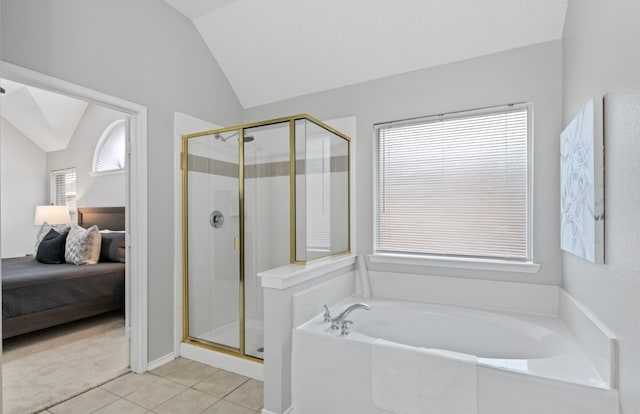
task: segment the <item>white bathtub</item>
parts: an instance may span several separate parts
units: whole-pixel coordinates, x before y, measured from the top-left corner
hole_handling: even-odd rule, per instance
[[[356,310],[347,318],[354,321],[350,335],[342,336],[330,329],[321,314],[293,330],[293,409],[296,414],[343,414],[389,413],[372,406],[371,353],[372,343],[377,338],[418,347],[446,349],[478,356],[478,398],[479,414],[617,414],[617,396],[615,390],[609,390],[585,354],[560,320],[554,317],[515,313],[487,311],[453,306],[367,299],[371,311]],[[332,314],[337,314],[349,304],[364,301],[358,298],[351,298],[342,304],[332,308]]]

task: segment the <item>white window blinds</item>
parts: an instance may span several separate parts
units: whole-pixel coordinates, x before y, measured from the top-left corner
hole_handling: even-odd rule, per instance
[[[306,192],[306,227],[307,249],[330,252],[331,243],[330,238],[331,206],[331,173],[330,164],[331,160],[330,147],[330,137],[326,135],[315,135],[306,141],[306,166],[305,170],[306,188],[314,190]]]
[[[377,252],[407,253],[521,260],[530,260],[528,241],[528,106],[521,105],[496,108],[488,111],[455,114],[376,126],[379,142],[378,155]]]
[[[53,171],[51,173],[51,202],[56,205],[67,205],[72,213],[76,211],[76,171],[74,167],[69,169]]]

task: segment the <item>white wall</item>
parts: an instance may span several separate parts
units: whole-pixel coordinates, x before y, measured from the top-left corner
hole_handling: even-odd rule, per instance
[[[39,1],[1,0],[0,58],[5,61],[112,95],[148,107],[148,216],[149,238],[148,289],[148,358],[152,361],[173,352],[173,302],[174,236],[170,224],[174,216],[174,192],[170,190],[174,179],[174,112],[182,112],[223,125],[240,124],[242,109],[226,78],[191,21],[161,0],[109,0],[43,0]]]
[[[33,254],[36,235],[39,229],[34,223],[35,205],[48,204],[46,161],[46,155],[42,150],[9,123],[2,118],[0,129],[0,147],[1,209],[1,225],[2,249],[1,254],[2,258],[23,256],[28,253]]]
[[[76,177],[77,207],[125,206],[126,193],[126,175],[122,173],[103,175],[91,175],[94,152],[104,130],[114,121],[125,118],[125,114],[91,103],[87,108],[65,150],[55,151],[47,153],[47,168],[48,172],[72,167],[76,167]]]
[[[432,274],[518,281],[547,284],[561,284],[561,259],[558,233],[559,207],[559,148],[558,137],[562,121],[562,77],[561,42],[554,41],[391,77],[304,96],[264,106],[247,109],[244,116],[247,122],[304,112],[323,120],[355,115],[357,121],[357,136],[352,137],[356,146],[356,235],[357,254],[371,253],[373,242],[373,123],[520,102],[531,102],[534,106],[534,229],[533,240],[534,260],[542,266],[537,275],[515,273],[479,271],[472,274],[453,271],[434,270]],[[404,267],[403,271],[423,273],[423,269]],[[384,266],[377,264],[379,270],[385,270]]]
[[[595,265],[565,253],[563,259],[564,288],[596,315],[619,338],[619,386],[622,414],[634,414],[640,412],[640,300],[640,178],[640,50],[633,45],[640,36],[640,3],[635,0],[604,2],[596,0],[570,0],[563,40],[564,74],[564,125],[568,124],[590,97],[605,97],[604,131],[605,139],[605,265]]]

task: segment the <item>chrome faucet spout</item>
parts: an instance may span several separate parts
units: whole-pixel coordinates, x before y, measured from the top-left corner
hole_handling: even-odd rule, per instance
[[[331,319],[331,328],[335,330],[341,329],[345,321],[347,316],[353,311],[357,309],[362,309],[369,310],[370,306],[364,303],[357,303],[349,306],[342,312],[335,317]]]

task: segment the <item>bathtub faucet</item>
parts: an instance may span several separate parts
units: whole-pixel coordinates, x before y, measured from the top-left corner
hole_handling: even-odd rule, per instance
[[[351,305],[345,309],[342,313],[335,317],[330,320],[331,324],[331,328],[335,330],[343,329],[345,325],[346,317],[353,311],[357,309],[362,309],[369,310],[370,306],[366,304],[362,303],[357,303]]]

